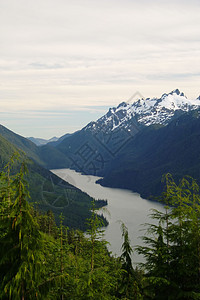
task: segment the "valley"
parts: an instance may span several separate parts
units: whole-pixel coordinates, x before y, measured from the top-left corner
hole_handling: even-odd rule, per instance
[[[176,89],[173,92],[163,94],[160,98],[154,98],[140,99],[132,103],[123,102],[116,107],[112,108],[103,116],[96,121],[91,122],[78,131],[72,134],[63,136],[55,142],[47,144],[45,147],[40,147],[40,156],[45,157],[47,166],[53,168],[69,168],[85,174],[104,177],[98,182],[104,186],[128,189],[138,193],[143,197],[149,199],[154,199],[161,194],[163,187],[161,180],[164,174],[171,173],[177,181],[185,175],[193,176],[200,184],[200,174],[199,169],[200,165],[199,150],[200,146],[199,129],[200,123],[199,119],[200,111],[200,97],[193,100],[188,99],[183,92]],[[58,159],[58,161],[54,160],[54,157]],[[46,157],[43,153],[47,153]]]
[[[69,168],[87,175],[101,176],[98,183],[104,186],[126,189],[139,193],[143,198],[154,200],[159,197],[163,189],[162,176],[167,173],[171,173],[177,181],[185,175],[193,176],[200,184],[200,158],[199,154],[200,144],[200,96],[192,101],[176,88],[173,92],[163,94],[160,98],[140,99],[132,103],[121,102],[117,107],[110,108],[107,113],[96,121],[92,121],[81,129],[71,134],[66,133],[63,137],[42,141],[36,139],[38,143],[46,143],[38,145],[32,142],[33,138],[28,139],[18,135],[1,125],[0,130],[0,136],[5,139],[5,143],[10,143],[9,148],[14,147],[24,152],[31,161],[32,168],[50,179],[52,175],[46,170]],[[42,198],[36,187],[33,198]],[[2,162],[4,158],[3,151],[1,157]],[[49,181],[49,186],[53,185]]]
[[[152,209],[156,209],[164,212],[163,204],[146,200],[140,197],[140,195],[127,190],[115,188],[103,187],[96,183],[99,177],[88,175],[83,175],[72,170],[68,169],[56,169],[51,171],[64,180],[75,186],[97,200],[98,200],[100,194],[102,199],[106,199],[109,204],[99,211],[99,214],[103,213],[109,223],[105,230],[105,234],[103,238],[109,243],[107,247],[112,253],[114,255],[121,256],[121,250],[122,238],[119,237],[121,222],[125,223],[129,230],[129,234],[131,245],[133,249],[138,245],[143,243],[140,237],[142,234],[143,224],[151,222],[150,215]],[[134,264],[145,260],[142,256],[138,255],[136,251],[134,251],[132,257]]]
[[[20,1],[4,0],[0,2],[1,19],[0,42],[0,271],[0,300],[200,300],[200,71],[199,67],[200,47],[200,1],[103,0],[69,1],[64,0]]]
[[[132,104],[123,102],[96,121],[91,122],[80,130],[49,142],[31,139],[38,145],[0,125],[0,193],[1,229],[0,248],[2,260],[0,273],[2,290],[0,296],[7,297],[7,285],[14,297],[26,294],[28,300],[30,295],[35,299],[35,289],[42,300],[47,294],[53,299],[64,296],[73,299],[133,299],[137,293],[138,299],[147,299],[146,295],[150,293],[150,299],[161,299],[165,295],[177,299],[181,295],[188,300],[188,291],[197,299],[199,292],[199,263],[196,258],[199,257],[199,228],[200,140],[200,98],[190,101],[178,90],[162,95],[160,99],[141,99]],[[21,292],[22,277],[27,288]],[[28,173],[23,173],[24,165],[27,165]],[[101,296],[106,286],[105,298]],[[97,214],[95,208],[101,208]],[[32,278],[27,276],[27,269]],[[37,271],[35,266],[41,266]]]

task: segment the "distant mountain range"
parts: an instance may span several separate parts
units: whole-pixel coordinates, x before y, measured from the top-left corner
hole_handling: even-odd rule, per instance
[[[192,175],[200,184],[200,112],[200,96],[193,100],[188,99],[184,94],[177,89],[171,92],[163,94],[160,98],[154,98],[140,99],[132,103],[123,102],[116,107],[110,108],[108,112],[96,121],[91,122],[80,130],[72,134],[67,134],[58,139],[54,138],[50,140],[42,141],[46,145],[41,145],[41,140],[31,138],[36,144],[40,143],[39,147],[29,140],[19,136],[13,133],[4,127],[0,126],[0,134],[8,141],[23,151],[36,163],[45,168],[51,169],[62,168],[70,168],[83,173],[95,175],[103,177],[99,182],[103,185],[130,189],[141,194],[143,197],[152,198],[158,195],[162,189],[161,178],[163,174],[170,172],[178,179],[185,175]]]
[[[72,134],[66,134],[61,137],[59,139],[58,137],[54,137],[49,139],[45,139],[32,137],[28,137],[28,139],[34,143],[34,144],[38,146],[42,146],[48,144],[56,145],[60,143],[62,140],[71,135]]]
[[[54,137],[50,139],[45,139],[39,138],[29,137],[27,138],[38,146],[45,145],[48,143],[53,142],[55,142],[60,138]]]

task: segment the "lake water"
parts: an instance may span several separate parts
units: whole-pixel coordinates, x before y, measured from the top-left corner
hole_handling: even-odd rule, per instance
[[[142,224],[147,223],[153,223],[152,218],[151,220],[149,216],[151,208],[157,209],[162,211],[163,207],[160,203],[154,202],[147,200],[141,198],[139,194],[126,190],[113,188],[103,187],[95,183],[99,178],[95,176],[83,175],[82,174],[69,169],[57,169],[51,171],[56,174],[56,175],[85,192],[95,199],[103,199],[108,200],[108,206],[106,207],[109,213],[103,213],[109,222],[108,226],[105,230],[105,239],[111,244],[108,247],[113,253],[117,255],[117,256],[121,254],[121,248],[122,242],[120,226],[120,220],[127,226],[132,247],[143,244],[139,237],[145,234],[144,227]],[[135,253],[133,255],[133,261],[136,263],[142,261],[143,259]]]

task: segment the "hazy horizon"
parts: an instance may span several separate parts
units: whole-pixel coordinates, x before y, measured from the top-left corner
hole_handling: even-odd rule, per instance
[[[158,97],[177,88],[184,92],[188,98],[197,98],[200,93],[199,87],[200,77],[199,57],[200,51],[200,21],[199,16],[200,10],[199,1],[195,0],[190,1],[180,0],[171,1],[145,0],[138,1],[122,0],[99,1],[93,0],[76,0],[72,2],[67,0],[37,0],[33,2],[22,0],[15,1],[9,0],[2,0],[0,4],[1,14],[0,23],[1,27],[0,36],[1,43],[0,54],[0,92],[1,106],[0,113],[1,119],[0,124],[24,136],[31,136],[43,138],[49,138],[78,130],[92,120],[96,120],[107,111],[108,107],[117,106],[120,102],[128,100],[137,90],[144,98],[151,97]]]

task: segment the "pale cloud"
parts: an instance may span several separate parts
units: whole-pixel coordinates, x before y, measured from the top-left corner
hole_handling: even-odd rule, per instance
[[[50,111],[61,110],[77,111],[81,107],[85,109],[86,118],[82,117],[85,122],[90,121],[90,107],[113,106],[129,98],[134,92],[139,91],[146,97],[158,96],[175,88],[181,89],[190,97],[194,98],[199,96],[200,69],[199,65],[200,49],[200,10],[199,1],[191,1],[181,0],[170,1],[143,0],[139,1],[129,0],[104,0],[100,1],[92,0],[37,0],[33,1],[27,0],[1,0],[0,5],[1,16],[0,21],[0,39],[1,43],[0,52],[0,100],[2,112],[18,112],[25,110],[36,114],[36,110]],[[72,119],[68,126],[68,132],[77,129],[74,118],[74,124]]]

